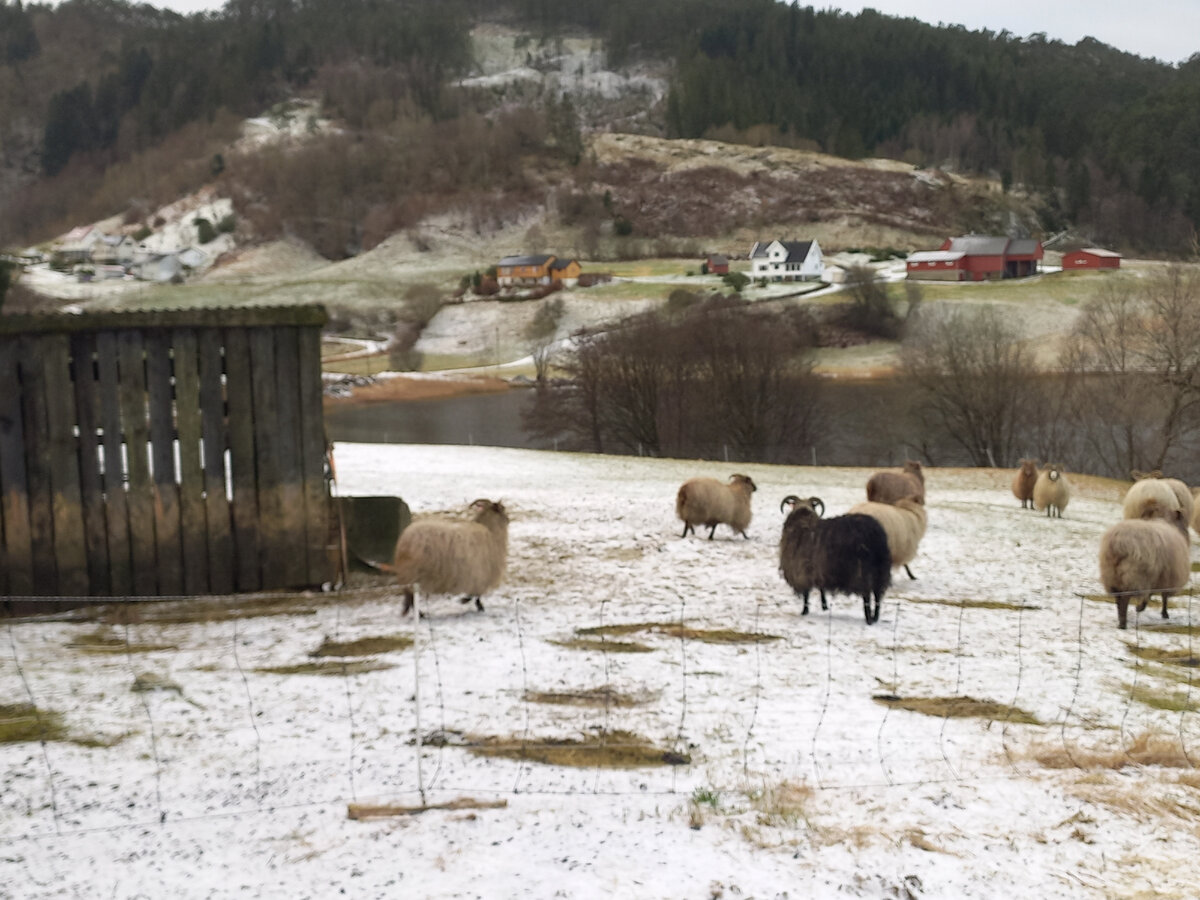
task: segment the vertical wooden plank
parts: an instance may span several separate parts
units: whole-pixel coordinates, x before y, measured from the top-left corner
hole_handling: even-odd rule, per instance
[[[133,568],[127,490],[127,470],[123,452],[124,432],[121,415],[119,360],[120,352],[115,331],[101,331],[96,336],[98,380],[101,424],[103,431],[103,483],[111,592],[115,596],[131,595],[133,591]]]
[[[178,481],[176,475],[174,402],[171,369],[170,333],[164,329],[152,329],[145,335],[147,383],[149,414],[151,475],[153,484],[155,532],[158,578],[158,593],[164,595],[179,595],[183,593],[183,558],[181,536],[181,516]]]
[[[257,473],[259,529],[259,554],[262,567],[264,588],[286,587],[286,545],[281,525],[282,511],[280,464],[283,443],[279,430],[279,415],[274,336],[274,328],[256,327],[249,330],[249,338],[253,401],[253,419]]]
[[[19,369],[20,341],[16,338],[0,337],[0,384],[5,386],[0,392],[0,488],[3,492],[0,509],[4,524],[4,552],[0,560],[6,571],[6,592],[14,597],[34,594],[34,580],[23,415],[21,397],[24,389],[20,382]]]
[[[326,439],[323,416],[323,393],[320,356],[320,330],[315,327],[298,328],[298,384],[301,426],[301,461],[304,503],[306,559],[309,585],[318,585],[334,581],[336,574],[336,547],[329,542],[331,502],[326,475],[325,457]]]
[[[284,567],[282,574],[285,586],[297,587],[310,585],[306,555],[306,530],[302,458],[302,441],[300,399],[299,329],[293,325],[274,328],[275,360],[279,447],[277,458],[279,474],[279,537]]]
[[[128,510],[132,568],[132,593],[139,595],[159,594],[156,570],[157,558],[155,531],[155,498],[149,458],[150,435],[147,413],[145,350],[142,332],[132,329],[123,329],[116,334],[119,357],[119,398],[124,434],[125,465],[128,476],[126,497]]]
[[[55,558],[59,593],[66,596],[85,596],[89,590],[88,558],[86,546],[81,488],[79,446],[76,434],[76,403],[71,368],[70,337],[67,333],[45,334],[43,345],[43,371],[46,387],[47,427]]]
[[[260,548],[258,528],[258,509],[253,391],[249,342],[246,329],[230,328],[225,333],[226,394],[228,407],[228,424],[232,496],[234,546],[237,564],[236,585],[239,591],[259,590],[263,583],[259,562]]]
[[[21,338],[19,360],[29,507],[30,536],[32,544],[33,595],[53,595],[58,593],[57,565],[54,553],[53,504],[50,470],[50,435],[45,393],[46,387],[42,355],[45,341],[42,335],[26,335]]]
[[[229,493],[230,485],[225,456],[228,440],[221,331],[215,328],[203,328],[199,334],[199,397],[203,446],[205,516],[207,531],[207,573],[210,589],[215,593],[231,593],[235,587],[236,561],[232,533]]]
[[[99,427],[100,415],[96,360],[97,337],[94,331],[72,335],[71,346],[75,392],[76,415],[79,431],[78,440],[79,470],[90,595],[109,595],[111,591],[105,504],[103,493]]]
[[[173,349],[176,427],[178,442],[180,513],[183,560],[183,587],[187,594],[205,594],[209,589],[207,554],[207,535],[204,493],[204,476],[201,452],[202,424],[201,420],[198,340],[194,329],[182,328],[172,330],[171,341]]]

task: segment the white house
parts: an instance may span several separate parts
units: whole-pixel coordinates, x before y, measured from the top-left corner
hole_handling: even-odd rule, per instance
[[[755,242],[749,256],[752,265],[751,277],[756,280],[762,278],[773,281],[799,281],[820,280],[824,270],[823,255],[816,240],[808,241],[788,241],[774,240],[770,242]]]

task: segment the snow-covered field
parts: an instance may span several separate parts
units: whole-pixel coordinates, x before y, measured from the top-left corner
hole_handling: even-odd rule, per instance
[[[861,499],[867,470],[718,464],[458,447],[344,444],[335,449],[340,492],[350,495],[400,494],[417,513],[463,510],[477,496],[503,500],[511,511],[509,578],[478,613],[447,598],[432,598],[419,632],[421,732],[427,741],[419,766],[431,805],[466,798],[503,808],[463,808],[360,821],[347,818],[349,803],[419,805],[412,648],[346,664],[336,675],[274,674],[263,669],[306,665],[323,641],[412,634],[390,589],[297,600],[295,613],[182,624],[11,623],[0,651],[0,697],[60,712],[71,735],[121,740],[108,748],[65,742],[0,744],[0,896],[13,897],[880,897],[1194,897],[1200,889],[1200,776],[1200,716],[1157,707],[1195,705],[1189,667],[1141,658],[1157,650],[1191,656],[1190,633],[1165,630],[1154,605],[1123,633],[1110,603],[1095,601],[1098,535],[1119,516],[1117,488],[1082,479],[1062,521],[1021,509],[1008,491],[1009,472],[930,469],[927,477],[930,524],[910,580],[900,571],[877,625],[866,627],[858,599],[839,597],[805,617],[775,569],[783,495],[820,495],[834,515]],[[680,539],[672,498],[684,477],[748,473],[759,484],[749,542],[720,528],[716,540]],[[630,768],[576,767],[475,755],[466,744],[534,745],[544,739],[630,740],[626,733],[649,741],[677,763]],[[1040,723],[912,712],[873,699],[884,694],[911,700],[963,697],[1013,706]],[[1170,626],[1189,624],[1194,600],[1173,600]],[[1145,739],[1167,765],[1136,765]],[[644,627],[601,636],[577,630],[619,624]],[[547,704],[547,694],[571,695],[594,705]],[[85,653],[84,648],[106,640],[115,653]]]

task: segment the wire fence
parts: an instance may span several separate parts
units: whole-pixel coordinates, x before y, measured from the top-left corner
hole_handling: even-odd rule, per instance
[[[1075,621],[1033,605],[1019,604],[1002,640],[977,640],[969,602],[933,627],[910,599],[894,591],[884,604],[884,626],[868,628],[838,604],[805,620],[767,597],[748,597],[749,631],[718,628],[679,591],[671,617],[649,623],[621,621],[628,580],[618,577],[598,590],[591,624],[574,627],[586,647],[563,648],[560,623],[518,597],[490,608],[486,616],[447,614],[434,602],[426,618],[403,617],[389,589],[361,592],[352,606],[333,596],[312,601],[334,643],[382,621],[412,645],[372,656],[337,655],[319,678],[275,675],[265,664],[280,646],[294,647],[303,617],[240,615],[171,629],[168,636],[189,646],[161,643],[168,629],[152,619],[121,624],[110,656],[79,657],[62,646],[92,615],[8,617],[0,686],[14,703],[0,704],[0,730],[25,721],[31,732],[0,747],[9,778],[0,807],[0,844],[370,800],[424,806],[450,796],[668,796],[685,802],[699,790],[737,791],[754,782],[805,782],[821,792],[1027,778],[1050,766],[1082,768],[1154,762],[1190,768],[1198,758],[1192,594],[1178,596],[1169,632],[1132,616],[1128,655],[1116,659],[1095,641],[1093,610],[1112,628],[1110,609],[1078,594]],[[150,663],[210,679],[203,703],[167,677],[149,678]],[[1029,617],[1036,611],[1056,618],[1061,639],[1052,649],[1030,635]],[[112,740],[64,731],[63,721],[92,723]],[[1005,697],[1004,703],[975,707],[975,694]],[[1145,754],[1144,735],[1157,739],[1157,755]],[[624,639],[636,635],[656,642],[650,649]],[[1111,687],[1132,670],[1128,686]]]

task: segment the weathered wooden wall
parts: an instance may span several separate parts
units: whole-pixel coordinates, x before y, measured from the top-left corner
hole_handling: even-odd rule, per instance
[[[234,592],[317,585],[334,580],[337,567],[321,402],[320,331],[326,316],[320,307],[291,308],[0,317],[0,592],[9,596],[160,596]]]

